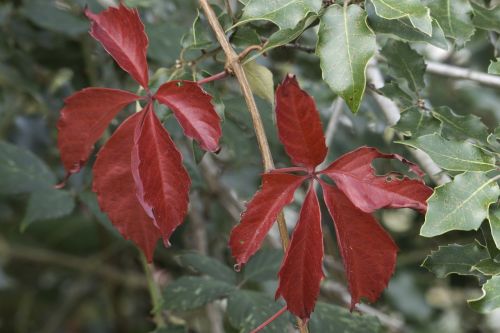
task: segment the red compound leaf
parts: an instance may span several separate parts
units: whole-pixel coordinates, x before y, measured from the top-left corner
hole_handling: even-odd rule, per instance
[[[327,152],[327,148],[325,144],[325,139],[319,115],[314,100],[304,91],[299,86],[295,76],[288,75],[283,82],[276,90],[276,114],[279,137],[292,161],[296,165],[313,168],[320,164],[326,156]]]
[[[427,187],[421,180],[416,180],[405,177],[401,179],[397,177],[391,177],[390,181],[387,176],[377,176],[372,165],[373,160],[377,158],[395,158],[409,165],[414,170],[419,171],[418,167],[399,156],[394,154],[386,154],[380,153],[377,149],[369,147],[361,147],[342,156],[320,173],[326,175],[334,180],[336,184],[345,194],[356,207],[365,212],[369,213],[381,208],[413,208],[425,214],[427,207],[426,201],[433,192],[431,188]]]
[[[231,232],[229,243],[232,253],[238,265],[245,264],[248,260],[260,247],[265,237],[275,221],[280,211],[293,200],[294,193],[307,176],[298,176],[289,174],[273,173],[267,173],[263,175],[262,187],[249,202],[245,211],[242,215],[241,221]]]
[[[189,198],[188,197],[191,182],[188,174],[182,163],[182,156],[154,112],[151,102],[141,112],[142,116],[134,131],[134,143],[132,151],[132,173],[136,186],[137,197],[147,215],[153,219],[155,225],[160,229],[165,245],[169,245],[168,241],[172,233],[183,221],[187,212]]]
[[[395,269],[396,257],[398,248],[391,238],[371,215],[356,208],[346,195],[337,188],[321,182],[326,205],[333,219],[338,243],[343,260],[351,295],[351,311],[363,296],[371,302],[375,302],[386,287]]]
[[[195,82],[189,81],[171,81],[162,85],[154,96],[158,101],[171,109],[182,127],[186,135],[196,140],[204,150],[215,152],[219,150],[219,140],[222,134],[221,130],[220,119],[215,110],[211,102],[212,98]]]
[[[132,174],[130,161],[135,128],[142,118],[142,113],[136,113],[123,122],[100,151],[93,169],[93,191],[97,193],[98,202],[102,210],[107,213],[112,223],[125,238],[131,240],[141,248],[150,262],[152,261],[154,249],[160,236],[160,231],[144,211],[136,197],[134,180]]]
[[[279,286],[276,292],[276,298],[282,296],[286,301],[288,310],[304,320],[307,320],[314,308],[320,289],[320,283],[324,276],[322,269],[323,251],[323,239],[321,225],[321,214],[318,199],[312,181],[300,212],[300,216],[292,237],[291,242],[279,272]]]
[[[58,145],[64,166],[68,173],[71,174],[78,172],[85,163],[92,150],[95,143],[101,136],[113,118],[127,105],[141,98],[136,95],[122,90],[99,88],[87,88],[76,93],[66,99],[64,108],[60,111],[60,117],[57,125],[58,131]]]
[[[91,28],[90,33],[105,49],[115,60],[121,68],[130,74],[142,87],[147,88],[149,80],[147,59],[146,58],[148,43],[148,39],[144,27],[137,10],[129,8],[120,3],[119,8],[111,7],[98,14],[94,14],[90,10],[86,9],[85,13],[91,21]]]

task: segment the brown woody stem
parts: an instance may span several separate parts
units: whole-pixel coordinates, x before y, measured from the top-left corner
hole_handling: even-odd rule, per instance
[[[270,149],[261,118],[247,78],[242,65],[239,61],[240,59],[228,40],[225,33],[207,0],[199,0],[201,7],[214,33],[226,56],[226,68],[231,69],[239,83],[243,95],[252,119],[253,125],[263,162],[264,169],[266,172],[274,169],[274,164]],[[289,237],[283,212],[281,212],[277,219],[278,227],[283,248],[285,252],[289,244]],[[297,318],[297,322],[301,333],[308,333],[307,326],[303,324],[301,319]]]

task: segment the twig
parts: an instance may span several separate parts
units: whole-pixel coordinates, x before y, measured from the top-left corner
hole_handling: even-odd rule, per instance
[[[481,84],[492,87],[496,88],[500,88],[500,76],[493,75],[485,73],[451,65],[435,62],[427,61],[427,72],[434,74],[457,79],[463,79],[475,81]]]
[[[265,171],[268,171],[274,168],[274,164],[262,121],[248,81],[246,75],[242,66],[239,62],[239,57],[230,44],[215,14],[207,0],[198,0],[208,21],[214,33],[226,56],[226,68],[231,68],[238,81],[251,116],[258,143],[262,158]],[[286,251],[289,244],[289,237],[283,212],[281,212],[277,219],[278,227],[284,251]],[[301,333],[308,332],[306,325],[302,325],[302,321],[297,319]]]

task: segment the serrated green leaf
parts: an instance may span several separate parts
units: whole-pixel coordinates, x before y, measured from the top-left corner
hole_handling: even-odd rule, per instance
[[[244,70],[246,74],[251,88],[253,93],[270,103],[272,105],[274,105],[274,86],[273,75],[271,71],[266,67],[256,63],[255,61],[251,61],[244,64]]]
[[[228,299],[227,313],[230,324],[240,332],[249,332],[257,327],[270,317],[281,309],[283,305],[262,293],[244,290],[238,290],[230,295]],[[279,317],[264,328],[261,332],[271,333],[272,332],[280,333],[286,331],[286,327],[289,321],[288,319],[289,315],[285,314]]]
[[[426,70],[426,66],[423,57],[415,51],[406,43],[395,41],[389,41],[382,49],[382,55],[386,58],[389,71],[390,74],[399,79],[403,79],[407,82],[408,86],[412,91],[417,92],[425,87],[424,76]]]
[[[58,218],[68,215],[72,212],[75,206],[74,198],[72,196],[68,191],[48,188],[49,189],[36,191],[31,194],[28,203],[26,212],[21,224],[21,230],[23,231],[34,222]]]
[[[491,204],[497,201],[500,190],[494,178],[488,178],[484,173],[474,172],[466,172],[455,177],[453,181],[436,188],[434,193],[428,200],[428,208],[424,223],[421,229],[420,234],[425,237],[433,237],[454,230],[477,230],[488,214],[488,209]]]
[[[382,332],[382,327],[379,320],[373,316],[352,313],[348,310],[334,305],[327,304],[322,302],[318,302],[309,322],[309,328],[311,332],[324,332],[347,333],[377,333]]]
[[[500,33],[500,5],[493,8],[486,8],[478,4],[473,1],[469,2],[472,6],[474,14],[473,19],[473,23],[476,27],[487,30],[492,30],[496,32]]]
[[[443,278],[451,274],[482,276],[483,275],[472,270],[473,266],[480,262],[480,261],[488,258],[489,256],[487,249],[477,242],[466,244],[467,245],[453,244],[439,247],[437,251],[432,251],[430,255],[428,255],[422,264],[422,267],[424,267],[435,274],[439,278]]]
[[[496,60],[495,61],[491,61],[489,66],[488,69],[488,73],[491,74],[496,75],[500,75],[500,58],[496,58]]]
[[[228,297],[236,288],[236,287],[225,282],[220,281],[207,277],[184,276],[176,280],[165,288],[163,295],[164,295],[163,305],[165,309],[172,310],[177,310],[184,311],[194,309],[221,298]]]
[[[417,107],[411,107],[401,113],[400,119],[394,127],[396,130],[402,133],[407,136],[416,137],[440,132],[440,122],[431,116],[430,112],[421,109]]]
[[[472,8],[468,0],[427,0],[426,2],[431,11],[431,15],[438,21],[446,36],[454,39],[458,45],[462,45],[469,40],[474,33],[475,29],[471,19],[472,13]]]
[[[321,19],[316,50],[320,59],[323,78],[335,93],[343,97],[353,113],[358,111],[365,90],[366,80],[366,69],[368,62],[376,51],[376,43],[375,36],[366,23],[366,13],[361,7],[354,5],[347,6],[331,5],[326,11]]]
[[[496,169],[495,158],[473,144],[463,141],[450,141],[443,138],[437,134],[430,134],[413,139],[398,142],[412,147],[420,149],[427,153],[431,158],[435,162],[444,169],[454,171],[488,171]]]
[[[491,209],[490,209],[488,218],[489,220],[491,232],[493,239],[497,248],[500,249],[500,208],[496,207]]]
[[[432,37],[432,19],[430,15],[430,10],[419,1],[421,0],[371,0],[375,8],[377,15],[383,18],[391,20],[393,19],[408,18],[415,28]]]
[[[15,194],[35,191],[50,188],[56,183],[56,179],[54,175],[43,161],[29,151],[8,143],[0,141],[0,194]]]
[[[217,260],[213,258],[196,253],[186,253],[178,257],[179,263],[184,267],[190,268],[199,273],[205,274],[217,280],[223,281],[233,285],[236,281],[236,276],[234,271],[224,264]]]
[[[212,38],[209,31],[201,20],[200,13],[198,10],[197,15],[192,24],[190,31],[185,34],[184,35],[181,40],[181,44],[184,49],[203,49],[209,47],[212,43]]]
[[[488,313],[500,307],[500,276],[494,276],[485,283],[482,288],[483,290],[483,294],[480,298],[473,300],[468,301],[470,307],[474,310],[481,313]]]
[[[308,13],[316,13],[321,9],[322,1],[320,0],[250,0],[246,2],[241,19],[234,26],[238,26],[252,21],[261,20],[271,21],[281,29],[290,29],[295,28],[300,21],[305,18]]]
[[[473,266],[473,269],[478,271],[485,275],[489,275],[491,276],[500,274],[500,263],[495,262],[493,259],[489,258],[482,260],[478,263]]]
[[[368,16],[368,23],[377,34],[387,34],[394,38],[410,42],[425,42],[443,49],[447,51],[448,45],[443,30],[435,19],[432,20],[432,37],[415,28],[408,18],[404,18],[392,20],[385,19],[376,15],[374,7],[371,2],[366,2],[366,9]]]
[[[392,81],[386,84],[381,88],[379,90],[382,94],[388,98],[393,100],[399,105],[401,109],[408,109],[416,105],[418,100],[417,96],[412,93],[407,92],[400,88],[396,82]]]
[[[283,256],[283,252],[279,250],[261,250],[256,253],[244,267],[244,280],[250,280],[260,282],[270,280],[277,279],[277,274],[279,270],[282,260]]]
[[[452,111],[450,107],[444,106],[433,109],[432,112],[433,116],[441,122],[441,134],[448,139],[459,139],[463,140],[472,138],[479,143],[487,143],[488,129],[484,124],[479,117],[470,114],[465,116],[458,115]]]

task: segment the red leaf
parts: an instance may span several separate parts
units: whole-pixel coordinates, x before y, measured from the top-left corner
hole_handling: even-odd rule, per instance
[[[186,135],[196,140],[204,150],[215,152],[219,149],[218,143],[221,135],[221,130],[220,119],[211,103],[211,96],[204,91],[196,82],[188,81],[171,81],[162,85],[154,96],[158,101],[171,109],[182,127]]]
[[[135,192],[135,184],[132,176],[130,159],[133,143],[133,137],[136,124],[142,119],[142,114],[136,113],[124,121],[100,151],[93,169],[93,191],[97,193],[98,201],[101,208],[107,214],[114,225],[126,239],[130,239],[143,250],[147,258],[151,262],[156,244],[160,236],[160,230],[154,226],[153,222],[146,214],[137,199]]]
[[[279,286],[276,292],[276,298],[282,296],[286,301],[288,310],[304,320],[309,319],[310,315],[314,308],[320,289],[320,283],[324,276],[322,269],[323,251],[323,239],[321,225],[321,214],[318,199],[312,181],[302,207],[297,225],[293,233],[292,239],[279,273]]]
[[[160,229],[165,245],[168,246],[168,241],[172,233],[183,221],[187,212],[189,190],[191,182],[189,176],[182,163],[182,156],[154,112],[151,102],[141,112],[142,116],[136,127],[134,134],[134,145],[132,151],[132,173],[136,186],[137,198],[148,215],[153,219],[156,226]]]
[[[392,239],[371,215],[356,208],[346,196],[338,188],[322,183],[321,184],[326,205],[334,221],[338,244],[342,256],[352,298],[351,303],[351,311],[363,296],[371,302],[375,302],[387,284],[394,271],[398,249]]]
[[[313,99],[304,91],[300,89],[295,76],[288,75],[278,87],[276,91],[276,114],[279,137],[292,161],[296,165],[305,166],[309,168],[313,168],[318,165],[325,159],[327,152],[324,135],[320,118]]]
[[[401,179],[397,177],[391,177],[389,181],[386,176],[377,176],[371,164],[375,158],[395,158],[407,164],[418,172],[418,167],[402,158],[401,156],[393,154],[384,154],[371,147],[361,147],[342,156],[320,173],[328,176],[334,180],[336,184],[349,198],[354,205],[363,211],[369,213],[384,207],[397,208],[406,207],[416,209],[425,214],[427,207],[426,201],[433,192],[431,188],[427,187],[421,180],[415,180],[405,177]]]
[[[260,247],[265,237],[275,221],[280,211],[293,200],[294,192],[307,177],[288,174],[274,173],[263,174],[262,188],[252,199],[248,204],[246,209],[241,218],[241,222],[232,230],[229,242],[233,257],[235,258],[238,265],[245,264],[248,260]]]
[[[92,150],[95,143],[101,136],[115,115],[127,105],[141,98],[134,94],[124,91],[114,89],[96,88],[87,88],[76,93],[66,99],[64,108],[61,110],[60,117],[57,126],[59,133],[58,140],[58,144],[64,166],[69,174],[78,172],[85,163]]]
[[[148,39],[144,27],[137,10],[128,8],[121,3],[118,8],[111,7],[96,15],[86,8],[85,13],[91,21],[90,35],[100,42],[105,49],[115,60],[121,68],[127,72],[143,87],[147,89],[149,80],[147,60],[146,56],[148,44]]]

